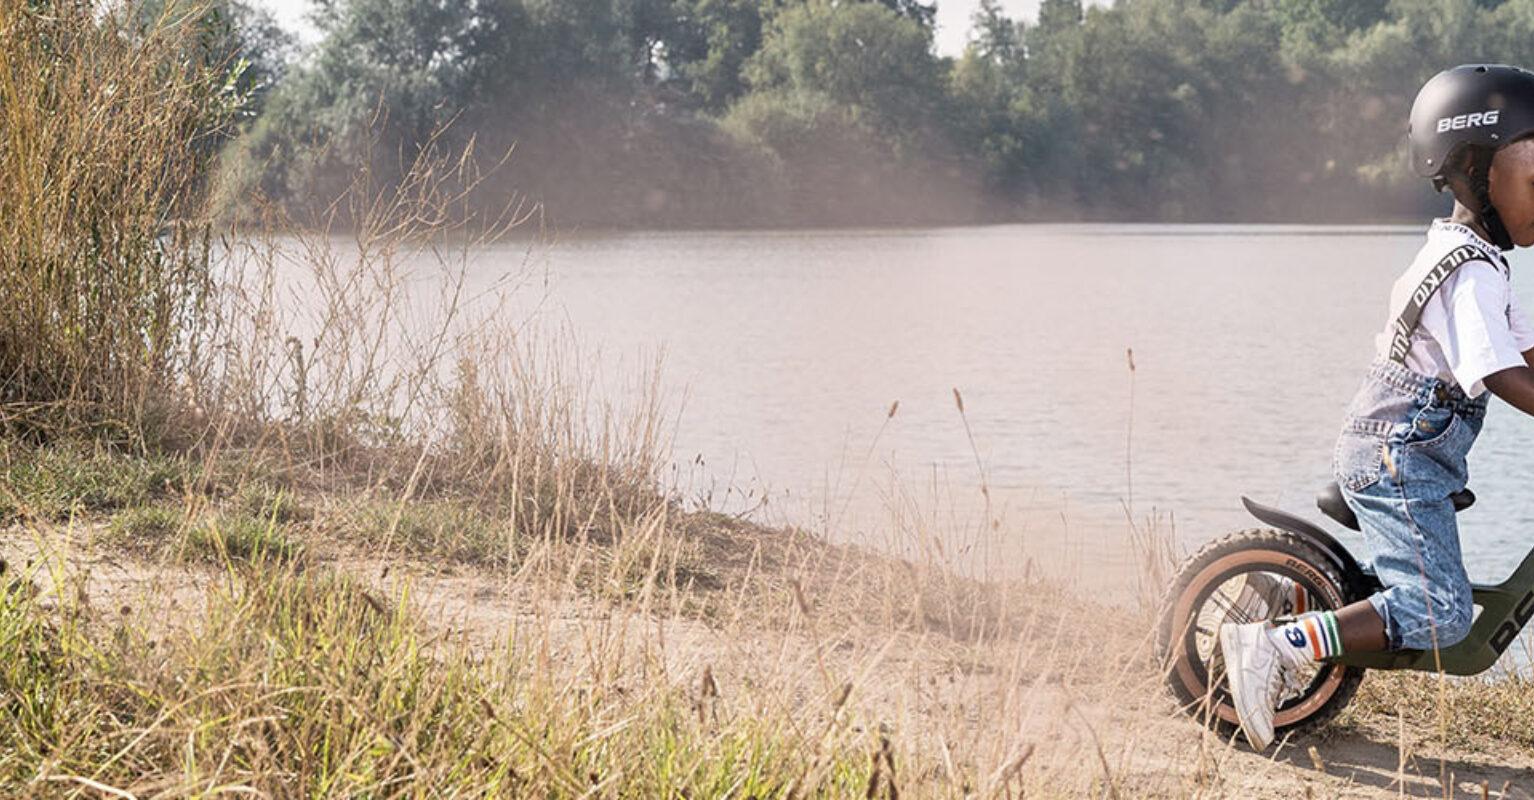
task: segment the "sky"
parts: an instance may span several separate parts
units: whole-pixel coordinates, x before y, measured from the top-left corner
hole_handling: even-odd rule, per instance
[[[979,0],[945,0],[938,3],[936,42],[938,52],[943,55],[958,55],[962,52],[970,26],[970,19],[979,7]],[[1009,16],[1033,21],[1040,0],[1003,0],[1001,4]]]
[[[946,55],[957,55],[962,51],[970,25],[970,18],[979,6],[979,0],[939,0],[938,6],[936,43],[939,53]],[[309,7],[309,0],[254,0],[255,4],[269,8],[281,24],[299,34],[304,41],[311,41],[314,37],[312,29],[302,20]],[[1033,20],[1040,0],[1002,0],[1002,5],[1012,17]]]

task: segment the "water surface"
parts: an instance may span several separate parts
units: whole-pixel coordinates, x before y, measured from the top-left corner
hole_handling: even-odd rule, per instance
[[[1421,243],[1420,229],[1265,226],[1004,226],[943,230],[651,233],[566,238],[533,252],[550,279],[542,313],[563,319],[609,354],[665,347],[668,382],[687,391],[674,451],[679,464],[701,463],[719,504],[726,484],[770,494],[770,518],[875,536],[890,525],[896,484],[934,504],[974,511],[983,467],[1006,537],[1072,553],[1084,563],[1121,557],[1127,507],[1141,520],[1153,509],[1168,513],[1186,547],[1253,523],[1238,504],[1242,494],[1313,516],[1313,494],[1325,481],[1339,416],[1372,356],[1372,336],[1383,325],[1389,286]],[[1464,549],[1474,579],[1500,579],[1534,543],[1534,500],[1524,486],[1534,424],[1496,401],[1470,463],[1479,504],[1462,516]],[[1532,286],[1515,254],[1514,287],[1533,308]],[[528,247],[512,243],[490,258],[523,259]],[[955,388],[963,394],[969,429],[955,407]]]

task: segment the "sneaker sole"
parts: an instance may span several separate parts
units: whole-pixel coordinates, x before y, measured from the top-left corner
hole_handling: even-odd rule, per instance
[[[1243,688],[1240,670],[1231,670],[1231,660],[1225,656],[1226,670],[1226,677],[1231,695],[1231,701],[1236,710],[1240,728],[1251,746],[1259,751],[1264,750],[1269,742],[1260,742],[1260,737],[1255,734],[1246,722],[1248,714],[1244,712],[1240,699],[1243,695]],[[1233,650],[1232,641],[1237,634],[1235,625],[1221,625],[1220,636],[1222,657]]]

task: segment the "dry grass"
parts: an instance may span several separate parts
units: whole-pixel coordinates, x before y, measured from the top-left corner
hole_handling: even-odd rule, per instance
[[[283,490],[374,496],[403,509],[416,500],[467,504],[508,522],[500,542],[478,535],[465,558],[511,558],[530,541],[611,541],[622,523],[649,517],[675,501],[657,488],[665,415],[654,368],[633,374],[632,407],[616,403],[593,388],[580,346],[564,334],[523,329],[510,317],[508,302],[529,272],[474,264],[473,253],[532,217],[516,206],[494,216],[469,214],[466,198],[484,178],[472,151],[446,155],[430,140],[402,166],[403,180],[381,189],[364,173],[333,206],[333,217],[351,226],[346,232],[214,229],[205,211],[213,180],[208,162],[229,110],[227,65],[202,66],[186,55],[201,32],[199,6],[173,3],[153,19],[131,6],[100,15],[82,3],[32,4],[6,1],[0,19],[0,175],[0,216],[8,219],[0,246],[0,415],[15,490],[0,498],[5,518],[60,518],[76,511],[107,511],[152,500],[179,501],[193,517],[255,481]],[[420,552],[424,530],[397,512],[374,540],[388,552],[399,546]],[[70,457],[76,446],[90,450],[91,461]]]
[[[1441,677],[1431,673],[1370,673],[1343,721],[1356,723],[1374,718],[1401,719],[1414,730],[1460,749],[1495,750],[1509,745],[1534,751],[1534,688],[1525,669],[1504,673],[1466,678]]]
[[[272,795],[411,796],[427,790],[472,796],[663,796],[951,796],[955,794],[1065,796],[1102,784],[1090,773],[1057,785],[1067,761],[1034,755],[1062,703],[1125,686],[1126,675],[1102,668],[1105,655],[1140,681],[1133,639],[1114,634],[1110,650],[1086,607],[1050,604],[1064,597],[1043,586],[1016,586],[1003,624],[971,624],[969,639],[955,640],[942,628],[960,609],[927,617],[902,608],[893,627],[874,610],[905,605],[891,584],[909,585],[911,565],[803,542],[787,593],[763,591],[785,575],[731,574],[710,591],[682,585],[665,559],[676,534],[667,526],[641,568],[595,545],[527,558],[552,568],[480,572],[497,601],[476,590],[474,604],[513,609],[489,629],[435,617],[429,579],[409,577],[409,562],[397,561],[398,579],[365,578],[348,558],[293,567],[263,556],[226,560],[227,576],[208,582],[178,609],[167,606],[164,565],[134,594],[94,595],[78,563],[44,553],[0,598],[0,637],[17,657],[0,670],[5,691],[28,706],[0,721],[0,790],[27,795],[95,785],[147,796],[183,796],[214,786],[241,787]],[[608,578],[629,581],[627,592],[593,592],[567,581],[575,562],[607,560]],[[720,599],[720,613],[708,620],[688,612],[688,597],[705,593]],[[936,592],[920,603],[932,609],[944,601]]]
[[[225,91],[226,72],[189,57],[199,31],[178,21],[188,4],[167,3],[161,19],[141,26],[137,5],[102,7],[78,0],[42,4],[8,0],[0,3],[0,220],[0,307],[0,431],[39,440],[75,432],[132,446],[156,439],[182,407],[179,391],[203,366],[211,234],[200,203],[208,162],[239,99]]]

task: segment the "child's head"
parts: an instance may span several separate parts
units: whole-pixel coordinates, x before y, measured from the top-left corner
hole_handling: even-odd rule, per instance
[[[1489,170],[1488,196],[1512,244],[1523,248],[1534,244],[1534,138],[1524,137],[1495,151]],[[1456,176],[1450,183],[1458,181],[1467,185],[1455,191],[1473,192],[1465,178]]]
[[[1432,179],[1437,190],[1448,186],[1459,203],[1471,212],[1500,248],[1534,245],[1534,144],[1528,137],[1534,134],[1534,73],[1505,65],[1463,65],[1437,74],[1420,89],[1411,113],[1410,143],[1413,165],[1419,174]]]

